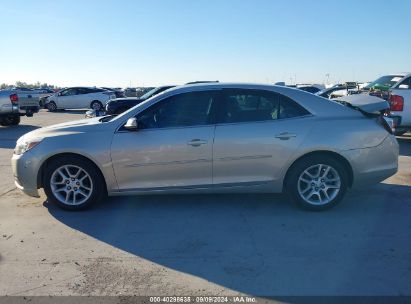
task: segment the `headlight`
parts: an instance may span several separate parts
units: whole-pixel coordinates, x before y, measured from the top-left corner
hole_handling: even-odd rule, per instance
[[[19,155],[20,155],[31,149],[39,144],[42,140],[43,139],[39,139],[35,140],[26,142],[25,141],[21,142],[17,142],[14,152],[14,154]]]

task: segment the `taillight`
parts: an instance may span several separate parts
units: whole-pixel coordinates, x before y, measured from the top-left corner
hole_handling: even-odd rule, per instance
[[[10,95],[10,100],[12,104],[17,104],[18,102],[18,96],[17,94],[14,94]]]
[[[390,110],[393,111],[403,111],[404,102],[404,98],[402,96],[398,95],[391,95],[389,99],[390,105]]]

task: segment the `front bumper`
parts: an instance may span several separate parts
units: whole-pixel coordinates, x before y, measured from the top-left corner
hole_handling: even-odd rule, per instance
[[[342,155],[348,160],[352,167],[353,173],[353,181],[352,188],[358,188],[365,185],[369,185],[378,183],[388,178],[393,175],[398,171],[398,167],[399,145],[394,135],[388,135],[381,144],[375,147],[342,151]]]
[[[21,155],[14,154],[11,161],[13,173],[16,187],[26,194],[33,197],[39,197],[37,186],[37,181],[38,171],[36,158],[31,155],[30,150]]]

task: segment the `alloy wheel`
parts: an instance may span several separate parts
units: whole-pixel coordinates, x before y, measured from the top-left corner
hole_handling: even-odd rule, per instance
[[[56,169],[53,173],[50,180],[50,186],[53,194],[57,200],[64,204],[69,205],[80,205],[87,201],[91,197],[93,190],[93,183],[91,178],[89,174],[82,168],[78,166],[72,165],[65,165]]]
[[[316,164],[308,168],[301,173],[298,180],[298,192],[301,198],[306,202],[312,205],[324,205],[330,203],[338,194],[340,190],[341,186],[341,179],[337,171],[332,166],[323,164]]]

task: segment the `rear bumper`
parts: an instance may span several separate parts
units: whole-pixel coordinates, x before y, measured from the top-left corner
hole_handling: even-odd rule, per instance
[[[398,170],[398,164],[399,146],[395,136],[389,134],[381,144],[375,147],[343,151],[342,154],[351,164],[353,172],[353,181],[352,188],[358,188],[362,186],[378,183],[386,179],[395,174]]]
[[[5,104],[0,106],[0,115],[17,114],[19,113],[19,107],[18,105],[14,105],[10,103],[11,104]]]
[[[39,106],[20,106],[20,109],[19,113],[23,115],[30,115],[34,113],[38,113],[40,108]]]
[[[395,128],[395,131],[399,132],[406,131],[411,131],[411,125],[403,125],[403,121],[402,116],[398,115],[388,115],[389,118],[393,119]]]

